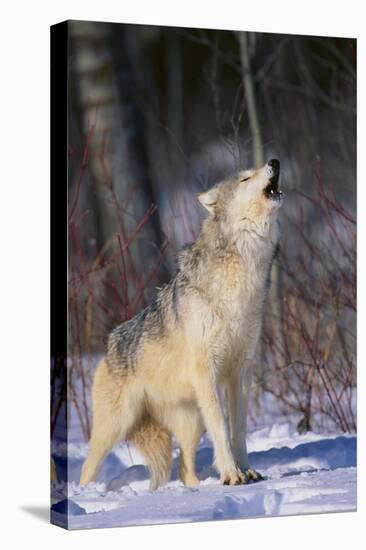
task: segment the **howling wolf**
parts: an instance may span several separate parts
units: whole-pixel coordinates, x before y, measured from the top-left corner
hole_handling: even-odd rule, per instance
[[[269,289],[271,268],[278,241],[278,212],[284,198],[278,185],[280,166],[278,159],[272,159],[260,169],[244,171],[198,195],[198,199],[208,213],[197,241],[184,248],[178,257],[178,271],[169,283],[158,290],[155,301],[133,318],[114,329],[109,336],[106,354],[96,370],[93,388],[93,423],[89,454],[83,466],[80,484],[86,484],[96,478],[101,462],[116,443],[123,439],[130,441],[145,455],[151,475],[151,488],[156,488],[169,481],[172,459],[171,439],[174,434],[180,448],[179,477],[185,485],[194,485],[198,483],[195,471],[195,451],[202,435],[206,429],[214,447],[215,466],[223,484],[235,485],[262,478],[260,474],[250,467],[246,447],[246,419],[253,367],[253,359],[261,328],[264,303]]]

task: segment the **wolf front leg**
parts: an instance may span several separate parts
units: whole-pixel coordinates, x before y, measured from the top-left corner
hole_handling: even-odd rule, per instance
[[[165,421],[169,429],[174,435],[178,442],[180,450],[179,467],[179,477],[184,484],[190,486],[197,485],[199,482],[195,472],[195,461],[196,449],[200,439],[204,431],[204,427],[200,412],[196,406],[185,404],[187,405],[171,407],[167,413]]]
[[[231,450],[229,438],[218,390],[218,385],[214,371],[209,365],[200,365],[199,372],[196,380],[195,387],[198,402],[206,428],[214,446],[215,465],[220,475],[220,479],[223,484],[234,485],[245,483],[245,477],[236,464]]]
[[[252,382],[253,370],[253,365],[247,363],[243,366],[238,365],[233,371],[227,383],[227,407],[229,419],[230,431],[230,437],[234,458],[241,471],[244,473],[246,480],[258,481],[263,479],[261,475],[250,467],[248,457],[246,441],[247,429],[247,417],[249,397]]]

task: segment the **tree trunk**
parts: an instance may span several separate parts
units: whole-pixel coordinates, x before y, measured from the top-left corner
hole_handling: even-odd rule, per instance
[[[263,147],[260,126],[258,118],[253,80],[251,70],[250,55],[248,41],[248,32],[239,32],[240,55],[242,74],[242,79],[245,92],[246,101],[248,116],[253,142],[253,158],[255,169],[260,167],[264,164]]]

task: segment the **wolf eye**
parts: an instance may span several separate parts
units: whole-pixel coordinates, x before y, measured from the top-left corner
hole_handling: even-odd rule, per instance
[[[240,182],[244,182],[249,180],[250,178],[251,177],[246,177],[242,179],[241,178]]]

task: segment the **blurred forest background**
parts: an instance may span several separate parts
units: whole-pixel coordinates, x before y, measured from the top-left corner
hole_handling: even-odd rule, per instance
[[[96,355],[103,352],[108,332],[143,308],[153,296],[156,287],[165,283],[174,272],[177,249],[197,236],[204,214],[194,195],[238,169],[258,166],[273,157],[281,160],[281,185],[287,198],[280,214],[282,231],[280,252],[273,269],[271,292],[259,349],[253,401],[259,407],[263,393],[272,393],[284,414],[296,414],[299,432],[326,427],[347,432],[356,428],[356,41],[352,39],[98,23],[69,22],[69,153],[69,333],[68,390],[87,440],[90,432],[89,392]],[[53,387],[62,384],[60,367],[53,368]],[[53,407],[53,426],[60,407]]]

